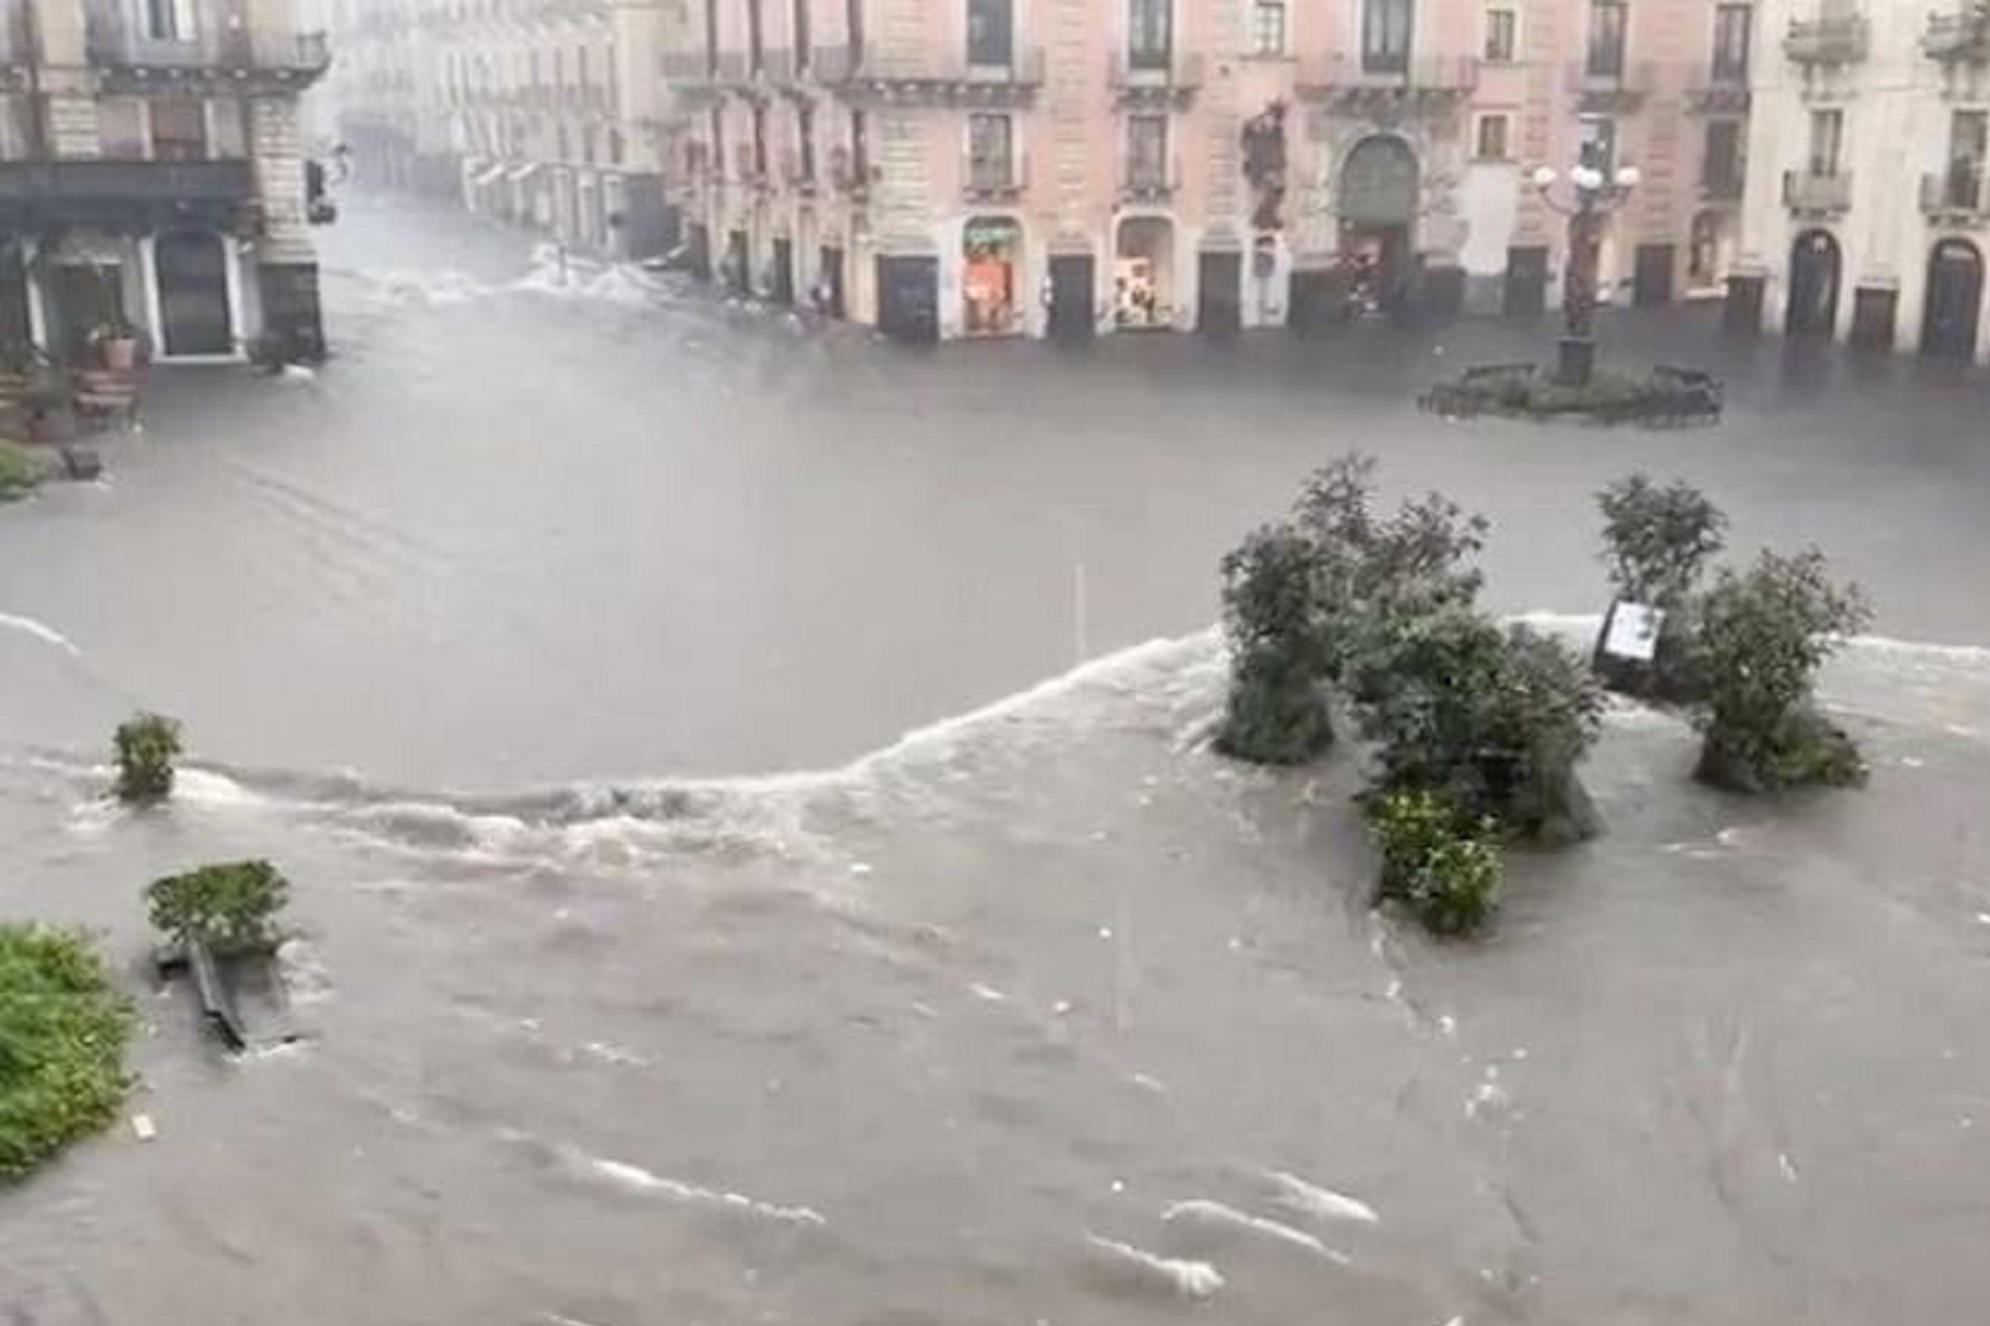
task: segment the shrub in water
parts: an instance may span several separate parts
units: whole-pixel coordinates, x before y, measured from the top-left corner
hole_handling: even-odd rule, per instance
[[[1313,548],[1307,540],[1288,527],[1271,527],[1256,532],[1223,561],[1225,623],[1231,646],[1232,676],[1225,717],[1216,745],[1225,754],[1259,763],[1298,764],[1313,758],[1330,744],[1333,736],[1326,700],[1319,687],[1321,664],[1313,607]]]
[[[1467,935],[1483,927],[1495,908],[1502,868],[1493,825],[1483,820],[1475,823],[1439,796],[1424,790],[1403,790],[1374,797],[1368,804],[1368,814],[1382,858],[1381,896],[1401,901],[1433,933],[1449,936]]]
[[[1851,785],[1863,780],[1865,768],[1850,737],[1815,712],[1812,695],[1817,671],[1848,634],[1859,629],[1870,615],[1859,589],[1832,584],[1822,554],[1813,549],[1787,559],[1766,551],[1747,573],[1724,572],[1702,606],[1701,641],[1708,691],[1704,744],[1697,777],[1718,787],[1751,792],[1807,785]]]
[[[41,483],[44,477],[44,468],[33,456],[5,442],[0,440],[0,502],[25,495]]]
[[[111,987],[101,960],[81,936],[32,926],[0,924],[0,1182],[17,1179],[72,1141],[105,1127],[115,1116],[129,1084],[121,1063],[131,1026],[130,1008]]]
[[[197,937],[218,955],[273,951],[281,937],[272,918],[287,903],[287,882],[269,861],[256,860],[204,867],[188,873],[156,880],[146,891],[151,923],[180,944]]]
[[[1355,684],[1363,733],[1377,743],[1376,792],[1422,790],[1435,792],[1474,818],[1489,817],[1517,836],[1562,844],[1594,835],[1598,826],[1592,805],[1575,772],[1597,736],[1602,706],[1601,690],[1581,661],[1565,645],[1521,626],[1506,632],[1476,612],[1456,606],[1404,620],[1388,639],[1361,659]]]
[[[1666,613],[1649,666],[1610,658],[1602,652],[1600,638],[1596,657],[1597,669],[1613,689],[1680,702],[1704,699],[1705,683],[1698,647],[1698,584],[1709,561],[1725,547],[1726,517],[1703,493],[1683,482],[1661,487],[1640,473],[1604,488],[1596,497],[1604,519],[1604,556],[1617,600],[1655,606]]]
[[[114,737],[119,774],[116,786],[117,795],[126,802],[140,802],[164,799],[171,794],[175,778],[174,761],[182,751],[180,726],[175,720],[155,714],[140,713],[119,726]]]

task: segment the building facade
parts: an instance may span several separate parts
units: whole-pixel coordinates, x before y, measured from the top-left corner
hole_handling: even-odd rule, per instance
[[[323,36],[299,32],[295,0],[8,0],[0,14],[0,343],[28,343],[63,356],[102,336],[137,331],[163,360],[234,359],[266,333],[294,357],[313,357],[323,351],[315,251],[309,229],[305,172],[298,139],[298,95],[324,72],[330,58]]]
[[[1597,157],[1642,168],[1645,182],[1615,224],[1604,254],[1605,289],[1650,302],[1722,290],[1738,237],[1754,19],[1751,5],[1694,0],[1081,0],[698,0],[664,69],[680,114],[673,195],[686,219],[694,266],[768,298],[811,297],[834,311],[919,339],[1015,333],[1315,324],[1363,302],[1432,310],[1537,311],[1552,297],[1567,241],[1561,218],[1529,182],[1531,167]]]
[[[338,131],[362,170],[388,185],[459,198],[468,209],[533,228],[574,247],[623,258],[665,254],[679,242],[676,218],[665,200],[661,167],[668,129],[659,55],[667,46],[664,31],[682,7],[676,0],[332,0],[332,30],[341,52],[341,68],[330,89]]]
[[[1728,309],[1732,322],[1877,349],[1894,349],[1981,363],[1990,352],[1983,297],[1984,248],[1990,217],[1983,173],[1990,143],[1990,15],[1982,5],[1907,6],[1839,0],[1765,0],[1763,18],[1781,41],[1756,80],[1744,254]]]

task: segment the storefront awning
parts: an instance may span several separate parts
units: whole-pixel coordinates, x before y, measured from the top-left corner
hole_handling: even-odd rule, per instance
[[[514,184],[526,182],[535,176],[541,168],[541,163],[533,162],[528,162],[514,168],[509,172],[509,181]]]

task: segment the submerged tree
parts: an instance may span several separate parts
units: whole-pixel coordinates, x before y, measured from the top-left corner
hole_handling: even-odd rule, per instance
[[[1333,740],[1331,719],[1320,681],[1323,667],[1313,597],[1314,549],[1308,540],[1289,526],[1271,526],[1255,532],[1223,561],[1225,624],[1231,647],[1232,678],[1224,722],[1215,743],[1221,752],[1240,759],[1269,764],[1299,764],[1318,756]]]
[[[211,865],[156,881],[146,889],[150,918],[155,927],[180,944],[197,939],[220,955],[273,951],[280,939],[273,917],[287,904],[288,882],[268,860]]]
[[[174,761],[182,751],[180,725],[174,719],[151,713],[139,713],[116,728],[114,738],[118,775],[115,788],[117,796],[128,803],[162,800],[171,794],[175,779]]]
[[[1747,573],[1725,571],[1705,599],[1701,613],[1700,644],[1708,690],[1703,749],[1696,776],[1716,786],[1749,793],[1809,785],[1850,785],[1862,782],[1866,771],[1853,739],[1817,712],[1813,698],[1816,673],[1847,635],[1860,629],[1871,614],[1857,586],[1837,586],[1829,579],[1824,555],[1812,548],[1787,559],[1765,550]]]
[[[1446,936],[1463,936],[1477,931],[1490,919],[1496,906],[1502,869],[1496,826],[1489,820],[1474,821],[1438,795],[1425,791],[1403,790],[1372,799],[1366,810],[1383,863],[1378,895],[1404,904],[1429,931]]]
[[[1724,548],[1727,517],[1700,491],[1681,481],[1660,488],[1644,474],[1635,474],[1600,491],[1596,496],[1604,519],[1604,556],[1617,602],[1653,606],[1664,614],[1650,665],[1608,656],[1599,637],[1595,660],[1598,671],[1614,690],[1683,702],[1704,698],[1705,682],[1697,654],[1699,582],[1710,560]]]

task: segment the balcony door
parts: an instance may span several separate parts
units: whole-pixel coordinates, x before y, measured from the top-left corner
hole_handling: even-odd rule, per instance
[[[1977,210],[1982,206],[1981,179],[1987,153],[1990,149],[1990,114],[1980,110],[1960,110],[1952,114],[1947,168],[1944,185],[1944,200],[1949,207]]]
[[[1169,69],[1172,57],[1172,0],[1129,0],[1128,53],[1130,66],[1135,69]]]
[[[181,231],[159,235],[154,251],[164,353],[170,356],[218,355],[233,353],[234,343],[227,289],[227,254],[221,238],[210,231]]]
[[[1620,0],[1591,0],[1586,69],[1590,77],[1621,78],[1624,74],[1628,32],[1629,6]]]
[[[146,35],[150,40],[166,42],[192,42],[198,37],[196,0],[142,0]]]
[[[208,156],[204,104],[198,100],[175,98],[156,98],[150,103],[152,155],[153,160],[177,162],[205,160]]]
[[[1841,109],[1826,109],[1812,112],[1810,117],[1809,174],[1815,177],[1835,177],[1839,172],[1842,156],[1844,117]]]
[[[1012,65],[1014,50],[1014,29],[1013,0],[967,0],[967,60],[970,67],[991,68],[1006,68]]]
[[[1364,0],[1362,30],[1362,69],[1371,73],[1400,73],[1407,71],[1414,24],[1414,0]]]

